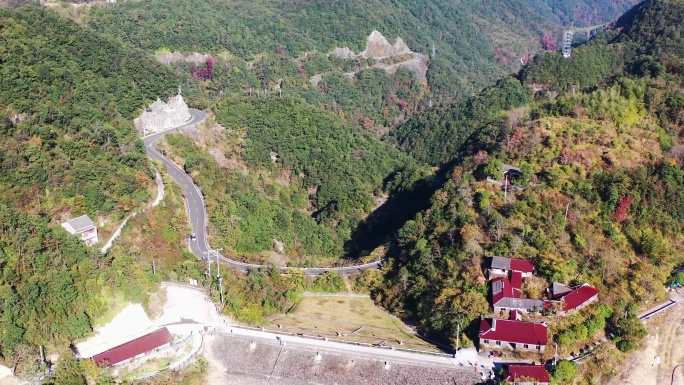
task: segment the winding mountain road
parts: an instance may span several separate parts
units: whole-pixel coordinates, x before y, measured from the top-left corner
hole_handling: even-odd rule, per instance
[[[188,215],[196,238],[189,240],[189,247],[192,253],[199,258],[205,260],[210,257],[215,258],[214,250],[209,245],[207,238],[207,219],[206,208],[202,192],[190,176],[174,163],[157,152],[154,147],[157,141],[168,133],[185,128],[189,128],[201,123],[206,119],[207,114],[200,110],[190,109],[192,120],[181,126],[147,136],[142,138],[148,157],[164,164],[170,177],[181,186],[185,196]],[[381,261],[348,267],[314,268],[277,267],[282,272],[289,270],[300,270],[309,276],[317,276],[329,271],[336,271],[340,274],[345,275],[355,274],[368,269],[376,269],[380,267]],[[246,271],[270,266],[240,262],[219,255],[220,261],[227,264],[233,269],[241,271]]]

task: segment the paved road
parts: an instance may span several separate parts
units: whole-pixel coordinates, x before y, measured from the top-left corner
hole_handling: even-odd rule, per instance
[[[196,235],[196,239],[189,241],[189,247],[192,253],[201,259],[206,259],[211,250],[207,238],[207,216],[202,192],[189,175],[175,164],[157,152],[154,148],[155,143],[166,134],[184,128],[192,127],[204,121],[208,115],[204,112],[199,110],[191,109],[192,120],[184,125],[158,133],[147,136],[143,138],[148,158],[159,161],[165,165],[168,173],[173,180],[180,185],[186,198],[186,206],[193,231]],[[381,261],[350,267],[320,268],[299,268],[277,267],[283,272],[290,270],[302,270],[307,276],[316,276],[329,271],[336,271],[341,274],[348,275],[360,272],[364,270],[379,268]],[[250,264],[232,260],[223,256],[219,256],[220,260],[236,270],[247,271],[266,266],[255,264]],[[216,257],[212,254],[212,259]]]

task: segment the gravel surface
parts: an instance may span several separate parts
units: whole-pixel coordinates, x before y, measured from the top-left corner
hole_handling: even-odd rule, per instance
[[[480,382],[479,374],[465,370],[418,366],[388,362],[389,368],[385,369],[385,362],[371,359],[361,359],[328,353],[323,354],[317,361],[315,350],[257,343],[253,347],[247,339],[217,335],[208,342],[205,351],[210,364],[210,371],[219,369],[224,372],[210,377],[210,384],[260,385],[265,384],[292,385],[306,384],[355,385],[413,385],[417,384],[426,385],[474,385]]]

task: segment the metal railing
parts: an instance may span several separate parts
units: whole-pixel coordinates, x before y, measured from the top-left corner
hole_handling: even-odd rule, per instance
[[[351,345],[363,346],[385,350],[398,351],[441,357],[445,357],[452,358],[453,354],[421,350],[419,349],[403,348],[394,346],[382,346],[375,344],[342,339],[338,338],[323,337],[316,335],[311,335],[294,333],[256,327],[240,326],[232,325],[231,328],[235,328],[267,332],[274,334],[318,340],[336,342]],[[214,331],[219,334],[240,337],[245,337],[243,336],[238,336],[230,332],[220,331]]]
[[[200,334],[201,338],[200,345],[196,350],[187,357],[181,361],[174,364],[170,364],[165,367],[150,374],[143,376],[131,381],[131,382],[136,383],[143,383],[155,378],[160,375],[168,371],[177,371],[182,369],[186,367],[200,354],[204,347],[204,335]],[[185,341],[189,338],[194,337],[191,335],[173,345],[177,345]]]

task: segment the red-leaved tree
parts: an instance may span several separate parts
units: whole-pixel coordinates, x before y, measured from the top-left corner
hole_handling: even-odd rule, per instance
[[[621,197],[613,214],[613,219],[617,221],[617,222],[621,222],[627,219],[628,209],[633,203],[633,198],[628,194],[626,194]]]
[[[556,48],[556,42],[554,37],[552,33],[547,31],[548,32],[544,32],[543,36],[541,38],[541,42],[540,42],[543,49],[549,51],[554,51]]]
[[[191,66],[191,73],[193,77],[196,81],[205,80],[209,80],[213,78],[213,68],[215,64],[214,60],[210,57],[206,59],[205,67],[201,67]]]

